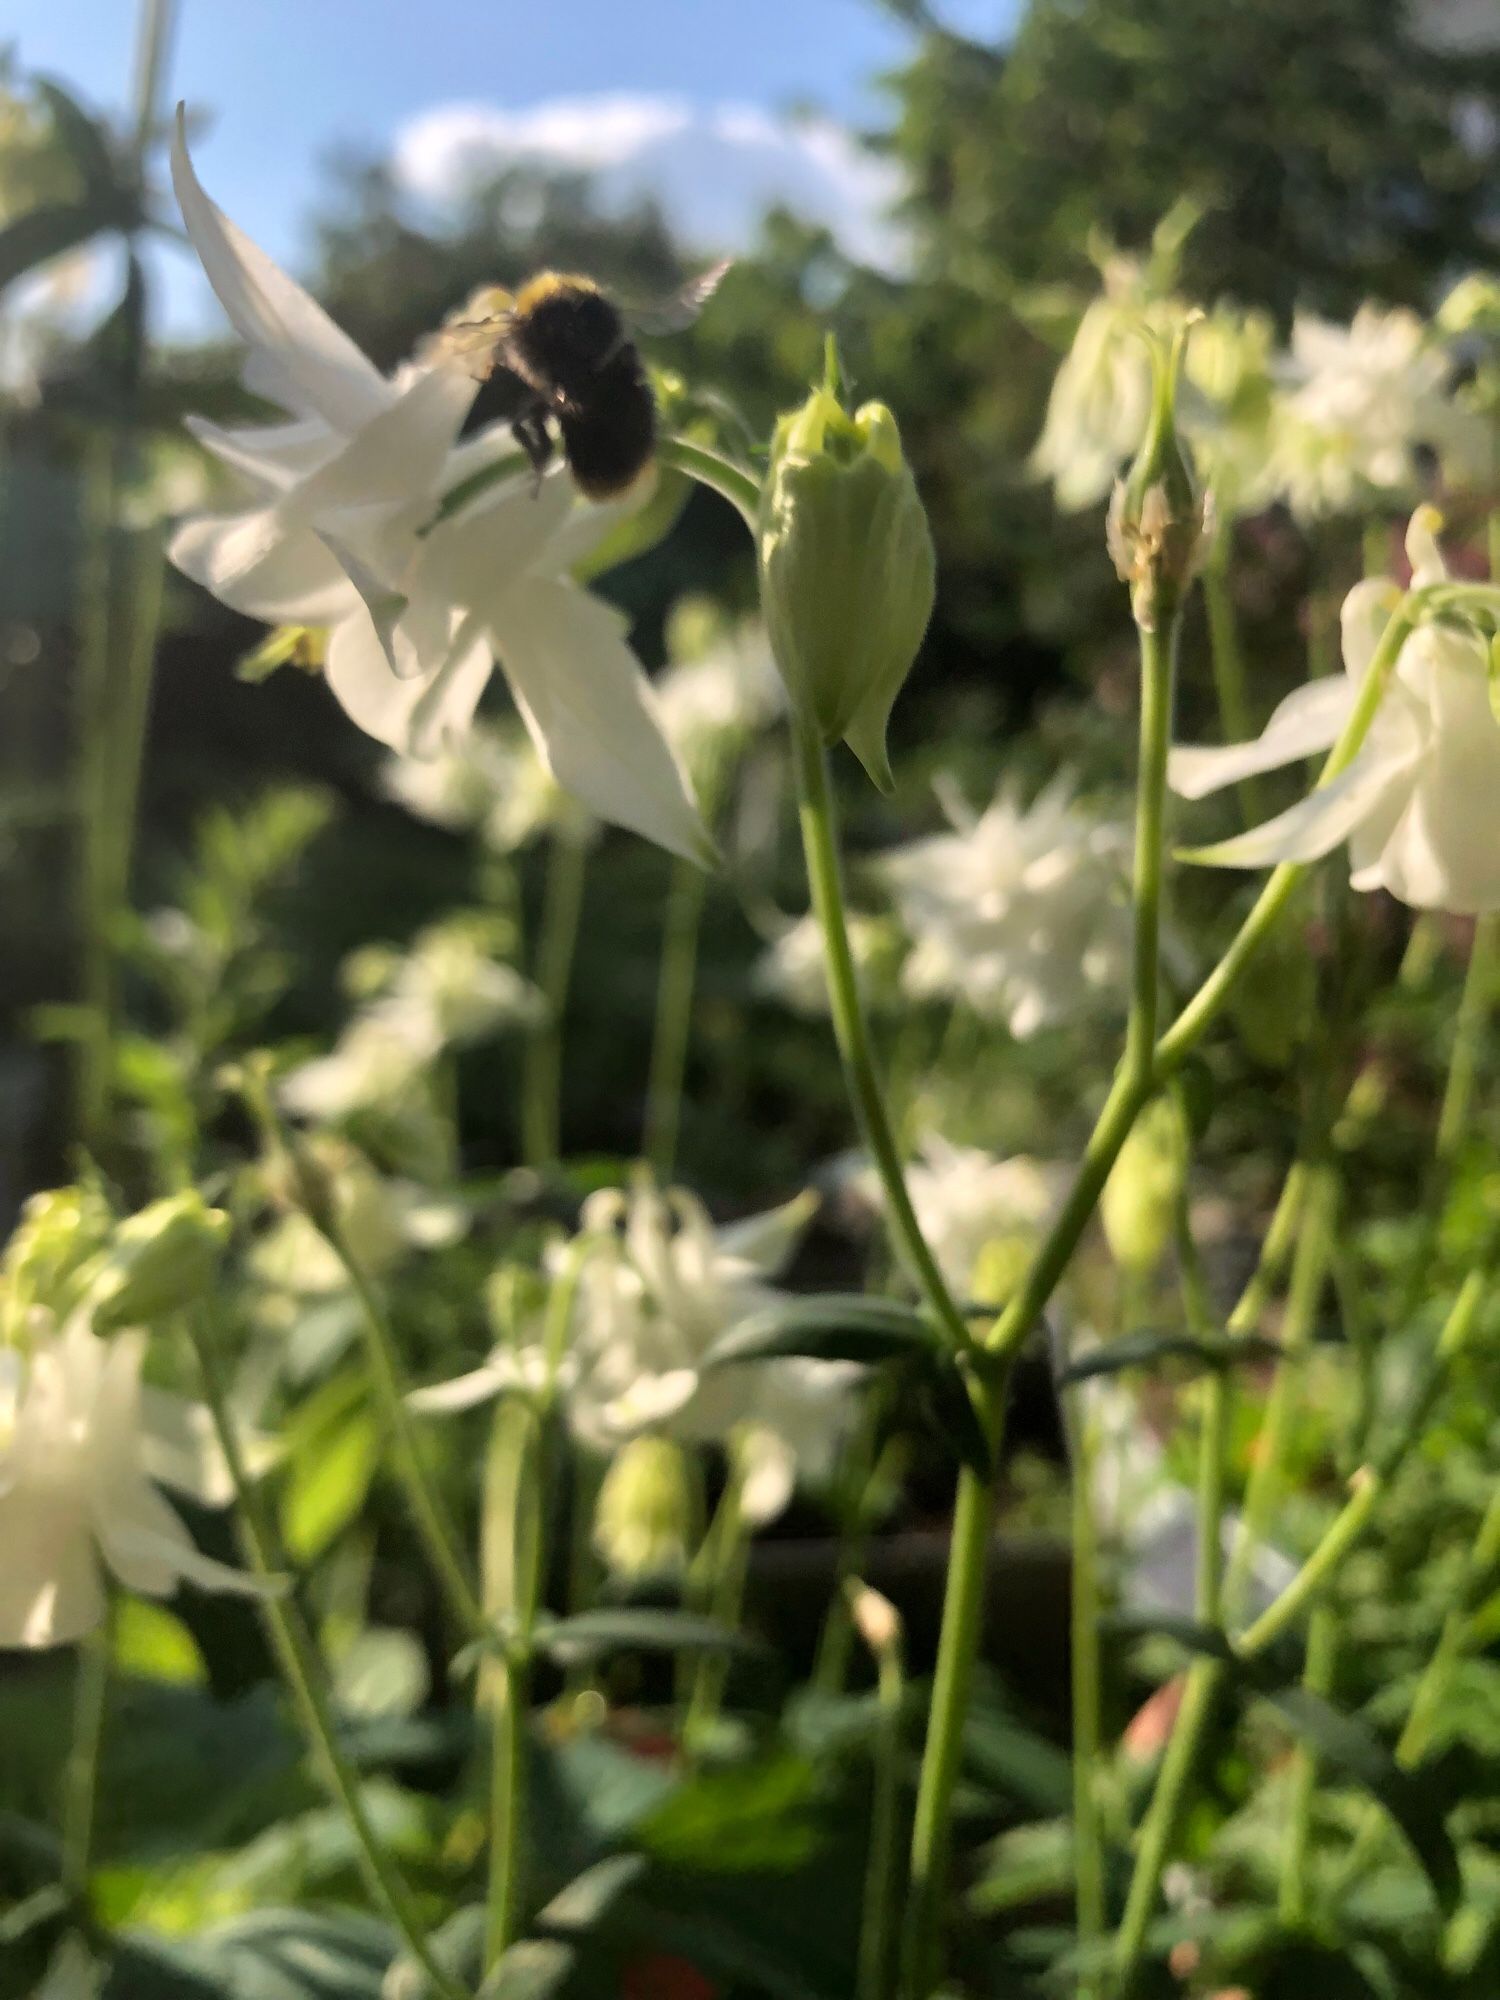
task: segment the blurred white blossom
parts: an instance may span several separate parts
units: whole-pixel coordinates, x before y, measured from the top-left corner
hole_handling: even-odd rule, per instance
[[[1490,654],[1485,637],[1459,623],[1422,623],[1405,641],[1366,742],[1344,772],[1265,824],[1195,854],[1194,860],[1250,870],[1285,861],[1312,862],[1348,841],[1354,888],[1365,891],[1383,888],[1410,906],[1470,915],[1500,907],[1500,845],[1494,838],[1496,802],[1500,795],[1500,727],[1490,706]],[[1329,750],[1345,726],[1401,591],[1389,580],[1366,579],[1352,589],[1342,610],[1344,674],[1317,679],[1284,699],[1256,741],[1219,748],[1179,748],[1170,756],[1169,783],[1183,797],[1198,798],[1250,776]],[[1436,515],[1424,507],[1411,518],[1406,548],[1416,586],[1440,582],[1447,574],[1435,539]]]
[[[670,741],[700,786],[712,778],[720,762],[783,712],[786,695],[764,629],[755,622],[717,631],[701,652],[672,660],[655,682],[661,717]]]
[[[1449,359],[1427,325],[1413,312],[1365,304],[1347,327],[1300,312],[1293,323],[1290,350],[1279,365],[1280,387],[1274,399],[1262,498],[1283,498],[1303,520],[1359,510],[1374,500],[1410,497],[1417,475],[1415,452],[1420,445],[1440,450],[1454,429],[1458,414],[1446,393]]]
[[[24,1344],[0,1347],[0,1583],[0,1647],[46,1647],[78,1640],[103,1617],[105,1570],[128,1589],[150,1597],[169,1597],[184,1580],[208,1589],[254,1594],[261,1588],[256,1579],[202,1554],[156,1484],[158,1480],[204,1505],[227,1506],[234,1493],[205,1409],[140,1382],[148,1336],[135,1327],[100,1338],[80,1310],[59,1328],[35,1313]]]
[[[1151,375],[1148,349],[1141,335],[1156,307],[1141,263],[1125,255],[1115,255],[1103,266],[1103,293],[1085,309],[1071,346],[1054,377],[1042,432],[1029,461],[1034,472],[1052,483],[1058,506],[1069,512],[1085,509],[1108,498],[1123,464],[1137,450],[1144,436],[1151,405]]]
[[[594,823],[581,806],[557,786],[525,732],[479,719],[465,736],[430,758],[395,757],[385,768],[383,779],[386,792],[416,816],[450,831],[474,831],[492,853],[511,854],[548,830],[565,830],[577,838],[586,838]]]
[[[388,955],[376,994],[357,1011],[328,1055],[314,1058],[292,1069],[280,1085],[281,1100],[293,1114],[320,1121],[338,1121],[365,1109],[380,1109],[418,1083],[443,1051],[479,1041],[502,1028],[534,1021],[541,1003],[535,989],[514,967],[493,955],[481,927],[459,916],[434,925],[419,934],[409,953]]]
[[[916,840],[887,854],[879,864],[912,947],[902,971],[903,984],[911,997],[960,999],[981,1015],[1003,1019],[1017,1039],[1064,1022],[1101,1003],[1119,1007],[1129,962],[1130,928],[1126,881],[1129,834],[1124,824],[1096,817],[1076,802],[1069,777],[1055,778],[1027,808],[1008,787],[977,817],[951,786],[941,793],[952,831]]]
[[[245,384],[289,413],[281,423],[227,429],[198,421],[194,434],[254,492],[247,509],[191,519],[179,528],[168,551],[176,565],[233,608],[276,624],[329,627],[325,675],[335,695],[361,729],[404,753],[428,755],[466,732],[498,658],[538,753],[558,782],[598,814],[693,860],[712,855],[681,766],[663,734],[650,685],[625,640],[621,616],[570,581],[570,570],[617,522],[622,506],[587,507],[561,467],[536,487],[529,475],[496,481],[443,518],[440,502],[510,448],[498,428],[457,445],[476,385],[457,360],[407,364],[386,379],[307,295],[216,208],[196,180],[179,124],[171,165],[186,230],[223,307],[249,348]]]
[[[808,1017],[826,1015],[829,1010],[822,932],[816,916],[810,912],[788,924],[763,951],[751,971],[752,990]],[[895,954],[891,926],[886,919],[850,912],[845,919],[851,954],[864,982],[866,1002],[878,997],[879,973]]]

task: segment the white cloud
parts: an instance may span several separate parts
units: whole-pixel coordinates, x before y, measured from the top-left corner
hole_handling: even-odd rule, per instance
[[[452,200],[505,160],[526,159],[593,172],[605,197],[622,203],[654,196],[681,235],[695,248],[734,250],[749,244],[766,209],[779,205],[831,229],[848,255],[887,269],[903,262],[901,235],[888,214],[902,187],[899,172],[889,162],[870,155],[846,129],[823,117],[784,118],[751,103],[693,106],[681,99],[640,93],[553,99],[515,111],[470,102],[436,106],[412,119],[397,133],[392,160],[399,181],[420,198],[439,203]]]

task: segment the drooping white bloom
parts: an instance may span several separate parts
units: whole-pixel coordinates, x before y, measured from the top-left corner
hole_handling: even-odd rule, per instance
[[[490,852],[512,854],[549,829],[566,830],[572,838],[587,839],[593,824],[589,815],[555,783],[525,732],[478,720],[464,737],[431,758],[396,757],[384,772],[384,790],[416,816],[451,831],[476,831]]]
[[[1058,1189],[1055,1175],[1043,1164],[1024,1154],[1001,1159],[978,1148],[956,1146],[933,1134],[923,1144],[907,1172],[907,1186],[923,1234],[938,1261],[946,1282],[957,1297],[998,1305],[1007,1282],[1019,1276],[1056,1204]]]
[[[205,1505],[224,1506],[234,1497],[228,1473],[213,1443],[209,1414],[199,1406],[141,1384],[146,1334],[134,1328],[101,1339],[79,1312],[60,1329],[35,1326],[27,1346],[0,1350],[0,1647],[45,1647],[78,1640],[103,1616],[105,1568],[127,1589],[152,1597],[169,1597],[183,1580],[211,1589],[253,1594],[261,1588],[254,1578],[202,1554],[156,1485],[157,1479]]]
[[[1077,804],[1066,774],[1051,782],[1027,809],[1008,787],[977,817],[951,787],[940,795],[953,829],[894,849],[880,864],[913,947],[903,969],[903,984],[911,996],[961,999],[982,1015],[1002,1018],[1017,1039],[1065,1021],[1091,1005],[1120,998],[1129,960],[1129,914],[1124,879],[1130,838],[1123,824],[1097,818]]]
[[[227,429],[198,422],[198,439],[252,488],[252,504],[238,512],[188,520],[168,551],[178,567],[235,609],[272,622],[329,627],[326,679],[358,726],[402,753],[427,755],[466,732],[498,657],[537,751],[557,781],[600,815],[696,860],[710,851],[681,766],[663,734],[649,684],[628,646],[619,614],[569,581],[570,568],[611,528],[620,510],[585,506],[561,468],[535,491],[530,476],[498,481],[446,518],[439,518],[440,501],[502,452],[496,432],[456,445],[476,387],[460,362],[436,358],[383,377],[320,308],[209,201],[190,164],[179,121],[172,175],[188,233],[222,305],[249,348],[244,381],[289,414],[283,423]]]
[[[575,1436],[594,1451],[612,1455],[633,1439],[655,1434],[687,1444],[720,1444],[733,1449],[743,1482],[741,1503],[749,1519],[767,1521],[785,1507],[797,1478],[825,1478],[848,1427],[856,1369],[794,1358],[703,1372],[701,1364],[719,1337],[738,1321],[782,1296],[771,1282],[789,1256],[815,1204],[808,1195],[736,1224],[715,1228],[699,1201],[683,1189],[662,1192],[644,1182],[628,1194],[603,1189],[585,1202],[579,1240],[562,1255],[584,1254],[577,1276],[572,1343],[556,1376]],[[413,1406],[431,1412],[463,1409],[501,1392],[537,1393],[547,1381],[548,1365],[538,1346],[501,1347],[481,1369],[413,1395]]]
[[[1149,352],[1141,336],[1150,304],[1143,269],[1135,259],[1116,255],[1103,268],[1104,291],[1083,313],[1070,349],[1054,377],[1043,428],[1030,460],[1032,470],[1052,483],[1058,505],[1067,512],[1085,509],[1107,499],[1124,463],[1136,452],[1144,435],[1152,403]]]
[[[295,1067],[282,1082],[281,1099],[294,1114],[317,1120],[340,1120],[364,1109],[387,1105],[416,1084],[443,1050],[472,1043],[508,1025],[534,1020],[541,1001],[534,988],[513,967],[492,955],[475,926],[461,918],[433,925],[420,934],[409,953],[392,957],[381,981],[381,990],[356,1012],[331,1052]]]
[[[828,1014],[829,1008],[822,931],[815,915],[810,912],[787,925],[758,958],[750,974],[754,992],[782,1003],[796,1013],[811,1017]],[[857,913],[846,913],[846,925],[853,962],[865,978],[866,1003],[873,997],[868,976],[879,967],[882,958],[892,957],[893,938],[888,920]]]
[[[1355,511],[1376,498],[1409,497],[1416,477],[1415,449],[1422,444],[1439,449],[1454,430],[1456,413],[1444,390],[1450,362],[1422,319],[1406,309],[1385,310],[1367,303],[1345,327],[1302,312],[1295,318],[1280,391],[1273,403],[1263,498],[1283,497],[1301,519]]]
[[[1500,907],[1500,843],[1495,839],[1496,803],[1500,796],[1500,728],[1489,705],[1487,644],[1477,632],[1457,624],[1424,623],[1406,639],[1365,743],[1343,774],[1260,827],[1194,854],[1194,859],[1215,865],[1257,870],[1283,861],[1312,862],[1348,841],[1354,888],[1365,891],[1383,888],[1410,906],[1471,915]],[[1247,777],[1329,750],[1344,728],[1401,592],[1390,581],[1369,579],[1352,589],[1341,612],[1345,674],[1320,678],[1286,697],[1256,741],[1219,748],[1179,748],[1170,756],[1169,783],[1184,797],[1197,798]],[[1416,586],[1438,582],[1447,574],[1434,537],[1435,515],[1419,508],[1408,529],[1407,550]]]

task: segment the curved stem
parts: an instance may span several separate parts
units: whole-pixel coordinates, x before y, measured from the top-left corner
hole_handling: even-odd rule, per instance
[[[555,1165],[560,1156],[560,1104],[564,1021],[580,925],[586,867],[585,843],[564,832],[553,835],[548,855],[534,979],[544,1001],[544,1014],[527,1036],[521,1107],[521,1149],[524,1162],[535,1169]]]
[[[812,904],[822,933],[831,1012],[849,1094],[881,1183],[888,1224],[897,1253],[956,1351],[964,1352],[973,1347],[969,1331],[924,1236],[910,1198],[873,1051],[847,931],[835,819],[824,746],[809,729],[794,725],[793,733],[799,786],[800,823]]]
[[[685,1074],[690,1041],[700,922],[709,878],[705,870],[680,858],[674,862],[665,920],[647,1095],[643,1153],[660,1181],[667,1182],[675,1171]]]
[[[384,1848],[364,1807],[359,1778],[340,1745],[318,1649],[298,1609],[273,1589],[282,1570],[269,1512],[244,1462],[204,1312],[187,1321],[204,1388],[204,1395],[236,1494],[240,1536],[249,1567],[268,1589],[260,1602],[278,1664],[330,1794],[348,1818],[371,1897],[399,1932],[414,1959],[444,2000],[469,2000],[464,1988],[432,1953],[417,1902]]]
[[[714,490],[736,507],[754,535],[756,531],[760,501],[760,484],[753,474],[721,454],[679,436],[668,436],[658,440],[656,454],[662,464],[674,467]]]

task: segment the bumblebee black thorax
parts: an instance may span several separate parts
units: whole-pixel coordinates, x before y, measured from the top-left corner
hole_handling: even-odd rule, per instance
[[[548,401],[584,402],[596,388],[601,370],[606,370],[628,340],[620,313],[600,291],[565,278],[527,287],[519,299],[507,343],[509,365]]]

